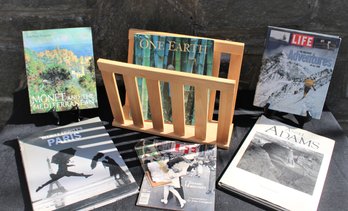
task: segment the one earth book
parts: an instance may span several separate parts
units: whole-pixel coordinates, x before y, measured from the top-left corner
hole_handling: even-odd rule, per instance
[[[215,40],[202,38],[195,38],[175,36],[168,36],[152,35],[148,33],[139,33],[134,35],[134,64],[153,67],[175,71],[185,72],[204,75],[212,75],[213,63],[214,41]],[[172,123],[171,94],[169,84],[168,82],[161,82],[161,95],[164,121],[168,123]],[[194,124],[194,87],[188,86],[186,85],[184,89],[185,105],[185,120],[186,124],[190,125]],[[146,84],[146,80],[143,78],[138,78],[138,86],[144,119],[147,120],[151,119],[151,114],[148,101],[148,94]]]
[[[22,160],[27,182],[33,210],[90,210],[116,201],[134,194],[138,193],[138,186],[129,170],[102,123],[98,117],[47,130],[33,134],[27,137],[22,137],[18,138]]]
[[[145,173],[138,198],[137,203],[138,206],[172,210],[214,210],[215,204],[215,189],[216,167],[216,146],[212,145],[206,145],[169,140],[158,140],[144,140],[138,143],[135,147],[136,151]]]
[[[262,60],[262,64],[254,98],[254,105],[260,107],[266,107],[272,110],[284,112],[302,116],[310,116],[316,119],[320,119],[328,90],[335,64],[341,40],[338,36],[289,29],[269,26],[268,30],[265,49]]]
[[[95,69],[91,27],[82,27],[80,28],[69,28],[23,31],[23,39],[27,80],[30,105],[30,111],[32,114],[41,113],[45,113],[53,111],[57,112],[70,110],[73,108],[86,109],[98,107],[96,86]]]
[[[261,204],[277,210],[302,210],[304,211],[317,210],[330,162],[335,142],[335,141],[302,129],[292,127],[274,120],[261,116],[256,123],[244,141],[231,162],[226,169],[218,183],[219,186],[230,191],[252,200]]]

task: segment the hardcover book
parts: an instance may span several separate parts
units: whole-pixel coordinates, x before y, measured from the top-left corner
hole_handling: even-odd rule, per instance
[[[338,36],[329,35],[275,27],[269,27],[267,36],[265,49],[262,60],[262,65],[254,99],[254,105],[261,107],[268,107],[269,109],[304,116],[310,116],[317,119],[320,119],[326,97],[333,71],[341,40]]]
[[[162,36],[147,34],[134,34],[134,63],[140,65],[148,66],[170,70],[186,72],[204,75],[212,75],[213,56],[214,48],[214,41],[210,39],[183,37]],[[161,88],[162,102],[164,121],[168,123],[172,121],[171,97],[169,85],[167,82],[161,82]],[[185,112],[186,124],[194,124],[194,88],[190,86],[185,86],[184,92],[185,98]],[[138,78],[138,84],[139,92],[141,100],[143,113],[145,119],[151,119],[151,113],[149,109],[148,97],[146,84],[146,80],[143,78]]]
[[[19,144],[33,210],[58,210],[62,209],[67,210],[90,210],[116,201],[128,196],[138,193],[138,186],[110,137],[99,118],[98,117],[43,131],[24,138],[19,138]]]
[[[153,140],[144,140],[136,145],[135,149],[145,172],[137,202],[137,205],[141,206],[173,210],[214,210],[215,204],[215,189],[216,167],[216,146],[212,145],[205,145],[190,143],[185,143],[177,141]]]
[[[334,147],[335,141],[302,129],[291,127],[282,123],[261,116],[256,123],[245,140],[222,176],[218,183],[219,186],[277,210],[316,210],[320,199]]]
[[[98,108],[94,59],[93,52],[91,27],[82,27],[80,28],[71,28],[23,31],[23,37],[25,60],[30,106],[30,110],[32,114],[39,113],[44,113],[52,111],[65,111],[77,106],[81,109]]]

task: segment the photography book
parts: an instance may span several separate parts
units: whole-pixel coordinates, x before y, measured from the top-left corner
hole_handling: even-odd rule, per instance
[[[254,105],[260,107],[266,107],[272,110],[284,112],[302,116],[310,116],[316,119],[320,119],[335,64],[341,40],[338,36],[329,35],[290,29],[275,27],[269,27],[262,62],[259,78],[254,99]]]
[[[197,74],[212,76],[214,44],[214,40],[210,39],[174,36],[166,36],[152,35],[148,33],[139,34],[134,34],[134,64],[153,67],[175,71],[187,72]],[[172,122],[171,96],[170,92],[169,83],[165,82],[161,82],[161,92],[164,122]],[[194,125],[194,88],[190,86],[185,86],[184,90],[185,100],[185,114],[186,124]],[[139,93],[141,100],[143,113],[145,119],[151,119],[151,113],[149,107],[148,96],[145,78],[138,78],[138,83]]]
[[[317,210],[330,162],[335,142],[335,141],[299,128],[292,127],[274,120],[261,116],[252,129],[231,162],[226,169],[218,183],[223,188],[241,195],[262,204],[278,210]]]
[[[80,109],[98,108],[96,85],[95,70],[91,27],[82,27],[80,28],[72,28],[52,29],[28,31],[23,31],[23,39],[26,71],[30,105],[30,110],[32,114],[39,113],[45,113],[53,111],[57,112],[70,110],[76,106]]]
[[[136,205],[161,209],[176,210],[214,210],[215,204],[215,189],[216,167],[216,146],[212,145],[204,145],[193,143],[186,143],[177,141],[159,140],[143,140],[136,145],[135,148],[145,173]]]
[[[94,118],[47,130],[33,134],[27,137],[22,137],[18,138],[25,173],[33,210],[90,210],[116,201],[131,195],[138,193],[138,186],[123,160],[100,119]]]

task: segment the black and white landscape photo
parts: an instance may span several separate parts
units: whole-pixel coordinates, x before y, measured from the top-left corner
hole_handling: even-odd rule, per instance
[[[262,177],[283,185],[311,195],[313,192],[323,158],[323,154],[304,148],[295,145],[294,143],[282,141],[261,133],[257,132],[247,148],[237,166],[239,168]]]

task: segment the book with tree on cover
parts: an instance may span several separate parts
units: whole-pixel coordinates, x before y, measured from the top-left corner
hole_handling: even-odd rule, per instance
[[[321,196],[329,166],[335,142],[335,141],[302,129],[292,127],[274,120],[261,116],[257,121],[231,162],[226,169],[218,183],[220,187],[236,193],[262,204],[278,210],[316,210]]]
[[[166,140],[143,140],[134,146],[145,173],[136,205],[161,209],[180,210],[214,210],[215,206],[215,189],[216,167],[216,146],[212,145],[206,145],[194,143],[186,143],[178,141]]]
[[[39,113],[46,113],[52,111],[67,111],[77,106],[81,109],[98,108],[96,85],[95,70],[91,27],[82,27],[80,28],[69,28],[23,31],[23,39],[26,71],[30,105],[30,110],[32,114]]]
[[[134,38],[134,64],[148,66],[170,70],[186,72],[204,75],[212,75],[214,44],[214,40],[210,39],[184,37],[176,36],[164,36],[137,33]],[[169,83],[165,82],[161,82],[161,91],[164,122],[172,122],[171,97]],[[194,124],[194,87],[189,86],[185,86],[184,90],[185,100],[185,114],[186,124]],[[142,108],[145,119],[151,119],[151,114],[148,101],[148,96],[146,84],[146,80],[143,78],[138,78],[138,83],[139,93],[141,100]]]
[[[134,194],[138,193],[138,186],[132,175],[114,144],[100,119],[97,117],[67,125],[54,128],[35,133],[26,137],[19,137],[18,139],[23,165],[32,205],[33,210],[90,210],[116,201]]]
[[[317,119],[320,119],[336,60],[341,40],[342,39],[337,36],[276,27],[269,27],[268,30],[265,49],[262,60],[262,64],[254,98],[254,105],[261,107],[268,107],[269,109],[304,116],[310,116]]]

